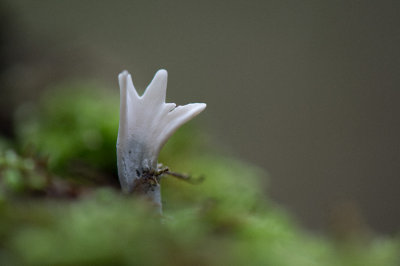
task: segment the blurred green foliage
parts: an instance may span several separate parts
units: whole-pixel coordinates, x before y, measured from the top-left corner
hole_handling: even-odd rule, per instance
[[[162,190],[164,209],[164,217],[154,214],[146,202],[128,195],[122,195],[118,189],[106,185],[84,182],[87,178],[108,173],[105,178],[116,179],[115,156],[115,144],[118,126],[118,100],[116,95],[101,90],[69,89],[49,92],[38,107],[26,106],[17,114],[17,127],[18,139],[13,145],[2,142],[0,158],[0,265],[271,265],[275,266],[298,265],[358,265],[362,266],[375,265],[400,266],[400,240],[376,236],[365,238],[361,241],[344,239],[334,240],[304,232],[296,224],[293,218],[265,197],[266,177],[262,170],[238,160],[216,153],[206,142],[202,131],[191,124],[180,129],[163,150],[159,160],[175,170],[205,176],[204,182],[194,185],[169,177],[162,180]],[[87,165],[86,171],[71,175],[71,161],[79,161]],[[11,146],[21,151],[17,154]]]
[[[1,189],[0,193],[2,193],[0,197],[4,199],[5,196],[4,193],[24,193],[28,191],[40,191],[47,185],[48,181],[48,177],[46,173],[37,165],[40,163],[35,161],[31,158],[23,158],[16,154],[14,150],[9,149],[7,150],[0,150],[0,158],[1,180]]]
[[[41,154],[49,157],[49,168],[64,171],[71,161],[79,161],[109,172],[114,171],[116,166],[115,143],[118,128],[119,106],[119,99],[117,94],[104,90],[95,89],[90,85],[77,85],[66,88],[61,87],[47,91],[39,106],[26,105],[21,107],[17,113],[16,130],[19,144],[26,147],[32,147]]]

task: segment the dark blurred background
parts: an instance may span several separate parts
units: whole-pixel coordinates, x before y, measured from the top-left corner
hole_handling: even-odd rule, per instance
[[[103,84],[118,93],[117,74],[125,68],[131,72],[137,88],[144,89],[158,68],[166,68],[169,72],[168,99],[179,104],[199,101],[208,103],[207,111],[196,119],[222,149],[266,169],[270,176],[268,193],[275,201],[291,211],[301,223],[311,229],[327,229],[334,219],[346,223],[367,223],[372,229],[385,233],[395,233],[400,227],[400,127],[399,123],[400,55],[400,1],[394,1],[96,1],[82,0],[56,1],[2,0],[0,4],[0,134],[12,137],[12,116],[19,104],[28,101],[36,101],[44,89],[61,82],[83,79]]]

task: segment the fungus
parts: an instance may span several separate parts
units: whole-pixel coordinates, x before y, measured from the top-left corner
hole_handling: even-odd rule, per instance
[[[159,179],[163,172],[159,168],[157,160],[160,152],[163,146],[176,130],[185,123],[192,119],[206,108],[206,104],[202,103],[193,103],[177,107],[175,103],[165,103],[167,83],[167,71],[162,69],[157,72],[142,96],[139,96],[133,84],[131,76],[126,70],[119,74],[120,98],[120,118],[117,143],[117,155],[118,173],[121,186],[123,192],[143,195],[156,205],[161,213],[161,199]]]

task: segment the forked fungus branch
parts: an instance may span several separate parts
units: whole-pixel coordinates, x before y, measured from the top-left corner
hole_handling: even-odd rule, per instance
[[[158,207],[160,212],[162,208],[159,179],[163,172],[158,167],[157,159],[160,151],[163,146],[175,131],[181,126],[196,116],[206,108],[206,104],[202,103],[193,103],[182,106],[178,106],[174,103],[165,103],[167,83],[167,70],[159,70],[155,75],[153,79],[146,89],[143,95],[139,96],[133,84],[131,76],[126,70],[119,74],[120,98],[120,118],[117,145],[117,158],[119,178],[123,192],[143,195]]]

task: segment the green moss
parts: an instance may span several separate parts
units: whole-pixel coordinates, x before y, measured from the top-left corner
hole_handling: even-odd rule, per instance
[[[260,169],[236,159],[216,153],[205,142],[200,129],[192,125],[183,127],[167,144],[161,155],[160,161],[164,162],[174,170],[204,177],[204,181],[195,185],[170,177],[162,179],[162,192],[165,216],[161,217],[154,214],[148,203],[134,197],[122,195],[119,190],[98,182],[86,182],[89,177],[95,180],[97,176],[107,173],[106,178],[116,179],[115,156],[115,144],[118,126],[118,95],[84,89],[54,90],[45,97],[40,106],[20,111],[18,122],[18,147],[31,145],[28,153],[17,153],[9,147],[0,151],[0,265],[272,265],[276,266],[297,265],[390,265],[400,265],[400,253],[399,240],[394,238],[373,237],[367,241],[339,242],[303,231],[289,214],[274,205],[266,195],[267,175]],[[71,164],[74,160],[86,164],[86,172],[71,172]],[[46,161],[42,156],[48,156],[50,165]]]
[[[32,147],[42,155],[49,156],[49,166],[53,169],[61,171],[66,169],[68,165],[74,162],[81,162],[109,172],[113,171],[116,165],[115,142],[117,135],[119,111],[119,101],[117,95],[104,90],[92,89],[90,85],[84,86],[80,85],[66,88],[56,88],[47,92],[39,106],[23,106],[18,113],[17,125],[16,129],[20,146]]]

